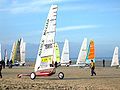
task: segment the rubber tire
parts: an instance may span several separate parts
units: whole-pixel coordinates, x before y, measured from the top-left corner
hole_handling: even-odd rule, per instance
[[[64,73],[62,72],[61,71],[58,75],[59,80],[60,79],[63,79],[64,77]]]
[[[66,64],[66,67],[69,67],[69,64]]]
[[[31,80],[34,80],[36,77],[35,71],[34,73],[33,71],[30,75]],[[31,76],[34,75],[33,77]]]
[[[17,77],[20,78],[21,78],[20,74],[18,74]]]

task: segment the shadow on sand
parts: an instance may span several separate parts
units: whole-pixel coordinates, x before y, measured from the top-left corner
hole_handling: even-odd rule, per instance
[[[119,76],[113,76],[115,77],[111,76],[93,76],[89,77],[85,77],[75,78],[65,78],[61,80],[74,80],[86,79],[90,80],[88,79],[105,79],[109,78],[107,79],[114,78],[120,78]],[[55,77],[37,77],[36,79],[49,80],[60,80],[59,78]]]

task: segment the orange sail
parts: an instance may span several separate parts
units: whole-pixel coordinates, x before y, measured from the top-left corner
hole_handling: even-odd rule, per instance
[[[90,42],[89,48],[88,59],[91,60],[95,58],[95,52],[94,41],[92,39]]]

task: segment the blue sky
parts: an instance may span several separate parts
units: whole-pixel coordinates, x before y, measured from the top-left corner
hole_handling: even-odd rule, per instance
[[[56,41],[58,42],[62,42],[67,38],[70,42],[74,42],[79,44],[80,46],[82,41],[86,36],[88,39],[94,39],[97,48],[97,52],[98,56],[103,55],[109,53],[108,56],[112,55],[111,54],[110,51],[112,52],[114,47],[117,46],[119,47],[120,45],[120,0],[0,0],[0,43],[6,44],[7,43],[11,44],[17,39],[21,37],[23,37],[26,42],[29,43],[38,44],[40,40],[42,29],[43,31],[45,21],[51,4],[57,4],[58,6],[57,28],[56,37]]]

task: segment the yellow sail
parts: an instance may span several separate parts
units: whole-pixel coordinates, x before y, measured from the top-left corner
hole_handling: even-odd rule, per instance
[[[54,50],[55,50],[55,54],[57,63],[61,62],[60,61],[60,54],[59,47],[57,43],[55,43]]]
[[[14,64],[16,57],[17,44],[16,41],[13,46],[13,50],[12,59],[12,64]]]

